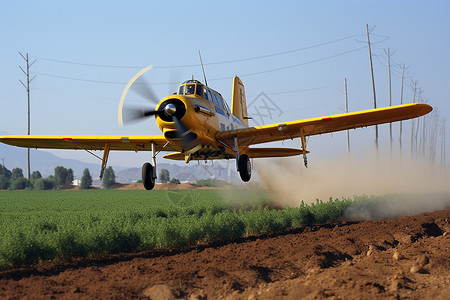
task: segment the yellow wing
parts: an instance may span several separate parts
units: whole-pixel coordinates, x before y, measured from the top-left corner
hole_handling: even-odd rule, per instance
[[[0,136],[0,142],[11,145],[20,147],[31,148],[60,149],[67,149],[98,150],[104,150],[106,143],[111,150],[136,151],[151,151],[151,143],[154,143],[156,151],[159,151],[167,142],[163,135],[151,136],[32,136],[26,136]],[[177,151],[180,149],[173,147],[170,143],[163,149],[166,151]]]
[[[432,111],[432,107],[426,104],[416,103],[402,105],[368,110],[327,116],[316,118],[266,125],[228,131],[221,131],[216,133],[216,139],[225,143],[231,146],[233,145],[233,137],[236,136],[238,140],[239,146],[244,146],[282,140],[297,138],[301,136],[300,131],[302,128],[305,136],[309,136],[340,131],[344,130],[353,129],[415,118],[426,114]]]

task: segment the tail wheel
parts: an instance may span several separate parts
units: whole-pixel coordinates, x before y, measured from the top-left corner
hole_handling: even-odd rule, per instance
[[[154,188],[155,184],[155,179],[153,176],[153,167],[150,163],[146,162],[148,163],[143,164],[142,169],[142,178],[143,184],[146,190],[151,190]]]
[[[248,182],[250,180],[251,176],[251,164],[248,155],[244,154],[243,154],[239,156],[238,164],[239,168],[239,173],[241,178],[244,182]]]

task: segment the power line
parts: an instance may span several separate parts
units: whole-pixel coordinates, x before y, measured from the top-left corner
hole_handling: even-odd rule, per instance
[[[306,65],[314,63],[323,61],[340,56],[355,52],[365,48],[365,45],[364,47],[360,47],[352,50],[347,51],[333,55],[318,59],[302,63],[292,65],[273,69],[263,71],[259,72],[250,73],[241,75],[241,77],[257,75],[272,72],[288,69]],[[219,80],[221,79],[217,79],[215,80]],[[228,79],[230,78],[225,78]]]
[[[306,92],[311,91],[322,90],[331,88],[331,86],[320,86],[322,87],[317,87],[301,89],[284,91],[273,92],[271,93],[266,93],[266,95],[271,96],[275,95],[290,94]],[[102,97],[91,95],[80,95],[79,98],[94,99],[102,100],[107,101],[116,101],[117,99],[113,97]],[[45,89],[39,88],[34,88],[34,90],[59,94],[63,91]],[[247,95],[248,98],[256,97],[258,95],[254,94],[256,95]],[[143,103],[140,101],[134,101],[137,103]]]
[[[303,89],[293,90],[287,91],[283,91],[270,93],[266,93],[266,95],[277,95],[284,94],[297,93],[310,91],[327,89],[331,87],[328,86],[323,86],[325,87],[318,87]],[[256,95],[248,95],[247,97],[249,98],[258,96]]]
[[[216,62],[204,63],[204,65],[216,65],[234,63],[260,59],[278,56],[289,54],[310,49],[331,44],[356,37],[362,34],[353,34],[345,37],[313,45],[295,49],[281,52],[275,53],[232,60],[220,61]],[[93,67],[109,68],[130,69],[142,69],[142,66],[127,66],[115,65],[95,64],[78,62],[42,57],[34,57],[37,59],[60,63]],[[156,69],[187,68],[200,66],[200,64],[191,64],[187,65],[161,66],[155,66],[152,68]]]
[[[63,79],[76,81],[89,82],[95,83],[114,84],[127,84],[127,82],[108,81],[95,80],[89,79],[77,78],[65,76],[55,75],[54,74],[38,73],[38,75],[48,77]],[[151,83],[154,84],[160,84],[158,83]],[[166,83],[161,83],[164,84]]]
[[[271,69],[258,72],[249,73],[240,75],[242,77],[246,77],[258,75],[273,72],[279,71],[287,69],[294,68],[314,63],[323,61],[340,56],[352,53],[360,50],[366,48],[365,47],[361,47],[333,55],[310,61],[292,65]],[[109,84],[127,84],[127,82],[110,81],[96,80],[79,78],[50,74],[42,73],[38,73],[38,75],[55,78],[70,80],[86,82],[98,83]],[[160,82],[140,82],[139,84],[167,85],[168,84],[178,84],[178,82],[168,82],[164,83]],[[234,77],[223,77],[221,78],[210,79],[210,81],[217,81],[231,79]]]

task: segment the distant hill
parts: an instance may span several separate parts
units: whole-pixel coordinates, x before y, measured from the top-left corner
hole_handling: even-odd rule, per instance
[[[199,179],[207,179],[211,178],[220,179],[232,182],[237,179],[237,173],[234,168],[233,161],[230,161],[230,179],[228,176],[228,161],[217,161],[212,164],[209,162],[207,166],[202,161],[199,165],[197,162],[192,162],[187,165],[179,165],[167,163],[158,163],[157,173],[159,174],[162,169],[168,169],[171,178],[176,178],[182,181],[188,181],[193,182]],[[115,172],[118,182],[129,183],[141,179],[141,168],[136,167],[122,170],[117,172]]]
[[[61,158],[51,153],[42,150],[30,149],[30,166],[31,172],[37,170],[42,174],[43,178],[54,174],[55,167],[60,166],[67,168],[72,168],[76,178],[81,178],[83,172],[85,168],[89,168],[92,177],[99,177],[101,162],[97,164],[92,164],[73,159],[67,159]],[[5,167],[11,170],[17,167],[21,168],[25,175],[27,168],[27,150],[24,148],[10,146],[0,143],[0,163],[2,163],[2,159],[4,159]],[[116,171],[123,169],[122,167],[112,167]]]

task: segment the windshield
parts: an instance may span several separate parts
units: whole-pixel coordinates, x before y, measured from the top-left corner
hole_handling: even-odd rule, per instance
[[[203,86],[201,84],[197,84],[196,94],[201,97],[203,97]]]
[[[179,88],[178,94],[180,95],[184,95],[184,93],[185,85],[181,85]]]
[[[187,86],[186,84],[185,95],[190,95],[194,94],[195,90],[195,84],[188,84]]]

